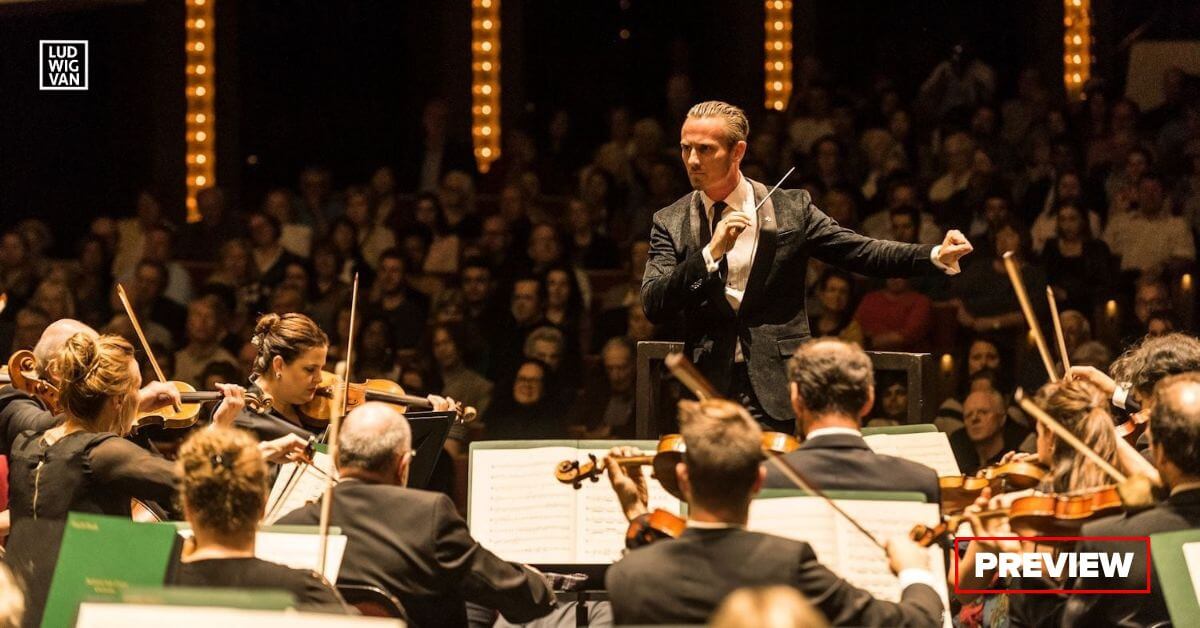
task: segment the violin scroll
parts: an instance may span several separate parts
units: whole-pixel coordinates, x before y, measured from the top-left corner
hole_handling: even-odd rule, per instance
[[[563,460],[556,466],[555,477],[559,482],[573,485],[575,489],[580,489],[584,480],[589,479],[593,482],[598,482],[600,474],[603,470],[603,466],[594,454],[589,453],[587,462],[582,463],[574,460]]]

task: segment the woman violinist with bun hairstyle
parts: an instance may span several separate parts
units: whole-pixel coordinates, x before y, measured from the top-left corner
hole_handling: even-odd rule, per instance
[[[258,350],[251,371],[251,391],[264,393],[271,398],[272,402],[267,412],[260,414],[244,408],[234,421],[235,426],[252,431],[262,441],[290,434],[306,439],[324,428],[324,422],[319,423],[309,420],[299,408],[313,399],[320,384],[329,346],[328,336],[307,316],[297,313],[265,314],[258,319],[251,342]]]
[[[268,411],[260,413],[244,408],[232,423],[236,426],[254,432],[261,441],[291,434],[307,439],[310,435],[320,433],[328,424],[328,418],[312,418],[304,413],[303,406],[312,401],[322,387],[322,370],[326,363],[329,347],[329,337],[307,316],[297,313],[263,315],[258,319],[251,342],[259,350],[252,366],[250,391],[272,399]],[[455,404],[453,400],[430,394],[427,398],[435,410],[446,410]]]
[[[252,435],[242,430],[224,428],[204,431],[191,436],[180,448],[177,464],[180,479],[179,496],[182,510],[194,533],[186,542],[178,563],[173,565],[166,579],[168,585],[199,587],[232,587],[242,589],[282,589],[292,593],[301,609],[346,613],[345,603],[331,585],[315,572],[295,569],[255,558],[255,543],[258,524],[263,515],[268,495],[268,474],[267,467]]]

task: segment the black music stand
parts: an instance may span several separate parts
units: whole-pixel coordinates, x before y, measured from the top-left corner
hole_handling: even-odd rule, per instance
[[[674,432],[674,411],[665,407],[664,400],[669,399],[667,384],[674,379],[662,363],[668,354],[683,351],[684,343],[676,341],[642,341],[637,344],[636,365],[636,394],[635,399],[636,437],[640,439],[655,439],[660,434]],[[925,353],[879,352],[867,351],[876,372],[897,371],[905,373],[908,391],[907,423],[931,423],[936,409],[936,379],[934,375],[932,355]]]
[[[452,424],[457,417],[456,412],[409,412],[405,414],[411,428],[413,457],[410,463],[408,486],[424,490],[428,486]]]

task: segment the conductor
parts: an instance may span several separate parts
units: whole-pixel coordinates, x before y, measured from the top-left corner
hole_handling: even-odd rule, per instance
[[[767,187],[742,175],[739,165],[746,153],[749,123],[741,108],[719,101],[706,101],[691,107],[681,128],[681,155],[694,191],[655,213],[650,238],[650,252],[640,292],[648,319],[659,325],[681,320],[686,354],[718,389],[748,409],[766,430],[793,432],[785,362],[811,333],[806,312],[804,283],[809,256],[853,272],[880,277],[909,276],[938,270],[957,275],[959,260],[973,249],[961,232],[952,229],[938,246],[899,243],[868,238],[841,226],[817,208],[805,190],[779,190],[769,196]]]

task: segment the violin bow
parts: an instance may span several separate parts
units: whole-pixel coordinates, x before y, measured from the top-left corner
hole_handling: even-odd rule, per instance
[[[357,272],[354,278],[352,290],[349,333],[347,338],[346,365],[344,376],[344,383],[341,393],[339,405],[332,414],[328,431],[329,440],[328,445],[329,457],[336,462],[339,449],[338,445],[340,426],[348,404],[349,383],[351,379],[352,367],[352,355],[355,332],[355,325],[359,279]],[[322,502],[319,524],[320,543],[319,548],[319,567],[318,572],[323,574],[325,570],[330,520],[331,516],[334,485],[332,475],[326,475],[325,490]]]
[[[167,383],[168,381],[160,367],[146,338],[125,291],[122,285],[119,282],[116,287],[119,298],[140,342],[155,373],[157,378],[160,382]],[[175,411],[180,411],[180,405],[172,400],[172,406]]]
[[[1047,285],[1046,292],[1050,311],[1060,353],[1064,369],[1064,377],[1069,379],[1071,366],[1060,317],[1055,295],[1051,287]]]
[[[1032,308],[1011,250],[1003,254],[1003,263],[1011,283],[1018,298],[1023,313],[1034,339],[1051,382],[1057,382],[1059,379],[1054,369],[1047,344]]]
[[[800,473],[777,454],[769,453],[766,457],[778,470],[794,484],[803,490],[821,499],[869,539],[873,544],[886,551],[885,546],[869,531],[852,516],[841,508],[822,491],[804,479]],[[664,361],[673,375],[692,391],[700,400],[723,399],[717,390],[682,353],[669,353]]]

